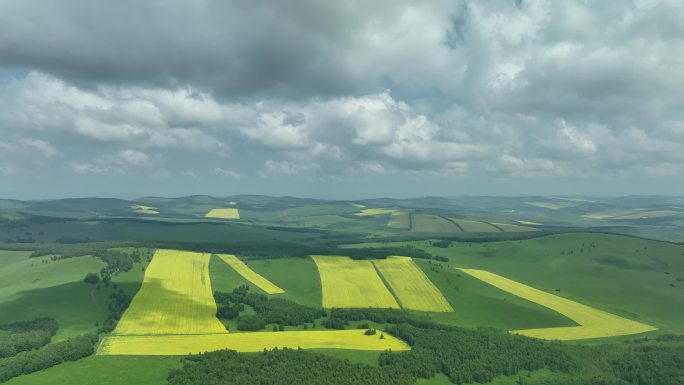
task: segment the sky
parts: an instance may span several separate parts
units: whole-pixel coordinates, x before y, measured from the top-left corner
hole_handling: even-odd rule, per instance
[[[684,194],[684,1],[498,1],[298,0],[264,1],[210,0],[179,1],[1,0],[0,5],[0,198],[35,199],[94,196],[111,197],[258,194],[344,199],[438,195],[579,195]]]

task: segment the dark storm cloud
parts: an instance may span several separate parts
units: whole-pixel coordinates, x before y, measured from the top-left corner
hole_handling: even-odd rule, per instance
[[[95,2],[87,0],[55,1],[37,1],[11,0],[0,3],[0,61],[2,65],[36,68],[84,86],[95,84],[132,84],[171,87],[190,84],[224,95],[241,96],[254,94],[283,95],[337,94],[372,90],[374,86],[362,68],[355,68],[354,42],[369,23],[392,19],[395,15],[389,2],[332,2],[310,1],[247,2],[239,1],[129,1]]]

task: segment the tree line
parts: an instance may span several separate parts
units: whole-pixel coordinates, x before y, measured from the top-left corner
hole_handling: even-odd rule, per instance
[[[237,318],[237,329],[243,331],[254,331],[263,329],[268,324],[275,324],[289,326],[300,325],[313,322],[317,319],[326,315],[325,311],[321,308],[314,308],[283,299],[272,299],[262,294],[249,292],[249,287],[244,285],[234,289],[231,293],[215,292],[214,297],[218,306],[217,316],[220,318],[231,319]],[[256,315],[239,316],[239,312],[243,310],[245,305],[249,305],[255,311]]]
[[[11,357],[21,352],[39,348],[49,343],[57,331],[58,327],[57,321],[52,318],[36,318],[31,320],[14,322],[9,324],[0,325],[0,358]]]

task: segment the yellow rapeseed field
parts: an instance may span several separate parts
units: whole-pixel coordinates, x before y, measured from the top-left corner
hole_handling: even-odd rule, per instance
[[[384,215],[393,213],[395,211],[394,209],[384,208],[366,208],[355,214],[357,216],[369,216]]]
[[[380,333],[370,336],[364,335],[365,330],[320,331],[253,332],[249,333],[214,334],[196,335],[118,336],[108,336],[104,338],[97,351],[97,355],[184,355],[224,349],[230,349],[242,352],[256,352],[281,347],[310,349],[323,348],[380,351],[391,349],[395,351],[405,351],[411,349],[406,343],[386,333],[380,340]]]
[[[159,214],[159,213],[155,207],[143,205],[134,205],[130,207],[135,211],[135,212],[145,214]]]
[[[159,249],[155,252],[154,256],[145,273],[143,284],[119,322],[113,334],[122,335],[174,334],[227,333],[225,327],[215,316],[217,308],[212,293],[208,269],[210,254],[184,251]]]
[[[274,284],[267,279],[255,272],[243,262],[235,256],[230,254],[218,254],[219,257],[243,277],[268,294],[275,294],[284,293],[284,290]]]
[[[379,308],[399,308],[398,303],[379,277],[371,261],[365,260],[353,260],[348,257],[340,256],[312,256],[317,266],[321,280],[323,303],[323,307],[328,308],[374,307]]]
[[[571,319],[581,326],[516,330],[512,332],[538,338],[557,340],[572,340],[636,334],[656,330],[655,327],[611,314],[528,286],[487,271],[474,269],[459,269],[462,271],[502,290],[549,308]]]
[[[389,285],[396,296],[402,308],[430,312],[453,312],[453,309],[437,287],[432,283],[421,269],[408,257],[392,256],[382,260],[374,260],[373,262],[377,269],[385,280]]]
[[[211,210],[204,216],[208,218],[229,219],[240,219],[239,209],[235,208],[216,208]]]

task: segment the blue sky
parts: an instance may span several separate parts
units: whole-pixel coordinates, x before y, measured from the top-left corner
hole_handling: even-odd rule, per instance
[[[0,3],[0,197],[31,199],[98,195],[130,198],[145,195],[175,196],[202,193],[221,195],[248,193],[349,199],[380,196],[548,194],[684,194],[684,24],[684,5],[679,1],[586,2],[582,1],[427,1],[327,2],[309,1],[251,2],[206,0],[168,3],[130,0],[118,2],[7,0]]]

